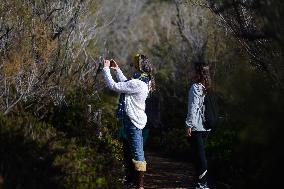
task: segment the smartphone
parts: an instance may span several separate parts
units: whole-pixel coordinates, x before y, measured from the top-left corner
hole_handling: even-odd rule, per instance
[[[111,59],[110,62],[110,67],[115,67],[115,63],[113,59]]]

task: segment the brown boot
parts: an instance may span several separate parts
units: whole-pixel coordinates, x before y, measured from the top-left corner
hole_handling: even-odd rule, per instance
[[[137,189],[144,189],[144,174],[146,170],[146,163],[147,165],[146,161],[137,161],[133,159],[132,161],[133,161],[135,169],[135,185]]]
[[[137,189],[144,189],[144,175],[145,171],[136,171],[136,180],[134,181],[136,181],[135,185],[137,186]]]

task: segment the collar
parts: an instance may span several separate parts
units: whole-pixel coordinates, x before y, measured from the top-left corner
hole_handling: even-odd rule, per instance
[[[131,79],[138,79],[146,83],[148,83],[151,79],[149,75],[150,74],[145,73],[141,73],[137,72],[136,74],[135,72]]]

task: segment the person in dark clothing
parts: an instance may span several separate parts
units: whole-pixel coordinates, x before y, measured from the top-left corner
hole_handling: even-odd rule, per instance
[[[186,123],[186,136],[189,137],[192,145],[192,150],[195,169],[196,174],[195,179],[196,189],[210,189],[207,185],[207,161],[205,149],[206,140],[210,129],[204,129],[204,108],[203,104],[205,95],[207,90],[211,87],[211,82],[209,72],[209,67],[203,62],[196,62],[194,65],[194,69],[191,75],[192,79],[191,78],[192,83],[189,90],[188,103],[188,111],[185,123]]]

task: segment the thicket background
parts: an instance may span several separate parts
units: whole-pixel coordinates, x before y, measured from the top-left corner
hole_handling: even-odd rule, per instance
[[[187,110],[187,99],[191,66],[194,60],[203,59],[211,66],[214,88],[220,100],[220,108],[223,121],[209,136],[207,148],[210,173],[210,178],[225,188],[270,188],[280,181],[280,176],[274,171],[281,170],[283,157],[281,151],[283,144],[283,63],[282,53],[283,47],[283,2],[279,0],[111,0],[72,0],[68,1],[22,0],[0,0],[0,151],[0,188],[121,188],[122,170],[121,157],[121,146],[117,138],[117,128],[115,112],[118,95],[107,90],[102,77],[98,70],[100,57],[115,58],[127,75],[129,66],[135,53],[144,53],[149,57],[155,68],[157,91],[153,94],[159,107],[159,118],[154,126],[150,127],[150,136],[145,150],[154,150],[183,160],[189,157],[190,145],[184,136],[184,122]]]

